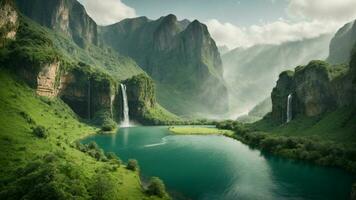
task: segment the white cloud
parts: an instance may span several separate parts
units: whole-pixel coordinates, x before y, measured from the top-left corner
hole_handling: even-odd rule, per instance
[[[254,25],[247,27],[242,27],[236,26],[230,23],[222,23],[215,19],[210,20],[206,22],[210,32],[218,45],[225,45],[230,48],[241,47],[247,47],[259,44],[279,44],[283,42],[301,40],[307,38],[312,38],[322,35],[320,34],[332,33],[349,21],[356,19],[356,0],[289,0],[286,11],[290,19],[289,20],[279,19],[278,21],[267,23],[261,21],[259,25]]]
[[[288,14],[292,17],[299,17],[303,19],[311,19],[323,21],[332,21],[343,22],[350,21],[356,18],[356,0],[289,0],[289,2],[287,10]]]
[[[126,5],[120,0],[83,0],[82,2],[88,13],[98,24],[103,25],[107,25],[115,23],[121,21],[122,19],[136,17],[136,10]]]
[[[261,25],[254,25],[247,27],[239,27],[234,25],[230,23],[222,23],[215,19],[207,21],[206,23],[212,36],[219,46],[222,45],[226,45],[231,49],[237,47],[247,47],[259,44],[279,44],[288,41],[294,41],[301,40],[307,38],[312,38],[320,36],[322,34],[331,33],[335,31],[339,27],[339,23],[331,23],[325,24],[316,20],[309,22],[305,22],[291,23],[285,20],[281,20],[274,22]]]

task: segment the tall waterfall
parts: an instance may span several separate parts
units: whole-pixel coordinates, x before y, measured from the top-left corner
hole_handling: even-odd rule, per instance
[[[130,125],[129,114],[128,99],[127,101],[126,86],[124,84],[120,84],[121,86],[122,95],[123,99],[123,120],[121,124],[122,127],[129,127]]]
[[[88,106],[87,110],[88,114],[88,119],[91,119],[91,83],[89,77],[88,80],[88,84],[87,99],[87,108]]]
[[[292,120],[292,94],[289,94],[287,100],[287,118],[286,122],[288,123],[289,122]]]

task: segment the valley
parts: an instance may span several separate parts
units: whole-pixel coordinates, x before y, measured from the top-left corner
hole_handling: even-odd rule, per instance
[[[252,26],[260,35],[252,45],[221,45],[222,29],[219,35],[206,18],[196,20],[187,15],[162,13],[159,17],[131,15],[109,24],[98,24],[96,16],[86,13],[90,0],[0,0],[0,199],[8,200],[27,199],[139,200],[146,199],[206,200],[261,199],[300,199],[311,200],[356,199],[356,16],[331,31],[275,42],[263,42],[263,32],[276,26],[260,30],[258,25]],[[229,30],[237,35],[248,29],[236,30],[227,23]],[[291,21],[279,19],[277,28]],[[297,33],[314,30],[303,27]],[[118,0],[119,4],[126,6],[127,2]],[[93,0],[97,6],[103,6],[99,1]],[[251,38],[239,36],[247,42]],[[280,36],[276,33],[271,40]]]

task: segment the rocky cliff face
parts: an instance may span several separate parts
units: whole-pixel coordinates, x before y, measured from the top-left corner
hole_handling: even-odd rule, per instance
[[[330,45],[330,53],[328,58],[327,61],[334,64],[347,63],[350,61],[352,48],[353,48],[356,42],[356,21],[352,21],[352,22],[346,24],[341,28],[340,28],[332,39]]]
[[[353,91],[356,87],[352,85],[352,80],[349,67],[345,65],[334,66],[322,61],[311,61],[308,65],[296,67],[295,72],[284,72],[281,74],[276,86],[273,90],[271,97],[273,106],[271,117],[278,123],[286,123],[287,107],[287,98],[290,93],[292,96],[292,116],[295,117],[299,115],[311,117],[320,115],[329,111],[334,110],[339,107],[350,106],[353,102]]]
[[[82,63],[79,63],[67,69],[61,65],[59,61],[54,60],[39,67],[31,67],[27,66],[17,70],[22,72],[18,73],[29,85],[35,89],[37,94],[41,96],[45,96],[50,98],[57,97],[61,98],[65,103],[69,105],[76,114],[83,118],[90,119],[94,118],[98,112],[107,111],[109,114],[113,108],[112,97],[113,96],[117,95],[116,90],[117,85],[115,81],[106,74],[90,70],[90,67]],[[32,69],[34,68],[39,68],[38,71]]]
[[[75,0],[30,0],[32,1],[24,0],[16,0],[19,9],[23,13],[35,21],[42,25],[60,32],[72,38],[79,46],[84,47],[86,46],[86,43],[96,44],[98,43],[97,32],[97,26],[95,22],[88,16],[83,6]]]
[[[14,40],[17,32],[18,26],[18,14],[16,10],[12,1],[13,0],[1,0],[0,3],[0,47],[4,46],[4,42],[7,40]]]
[[[276,87],[273,90],[271,95],[272,103],[272,111],[271,116],[276,120],[281,122],[285,122],[287,119],[286,112],[287,114],[287,102],[288,96],[289,94],[293,94],[295,86],[294,85],[294,72],[292,71],[285,71],[280,74]]]
[[[180,21],[173,15],[169,15],[156,20],[152,21],[144,17],[132,19],[126,19],[121,22],[101,29],[101,37],[106,44],[111,46],[118,51],[133,58],[157,83],[163,85],[157,92],[162,93],[175,90],[179,93],[184,94],[189,103],[183,105],[174,111],[180,111],[182,115],[185,110],[189,110],[194,103],[200,101],[204,108],[202,111],[207,111],[218,112],[225,111],[227,106],[226,95],[227,92],[222,79],[222,66],[219,53],[214,41],[210,36],[206,26],[196,21],[190,23],[186,20]],[[159,98],[165,95],[158,95],[158,101],[170,110],[170,105],[171,99],[167,98]],[[181,99],[173,93],[171,98]]]
[[[84,118],[91,119],[99,112],[105,111],[110,113],[113,108],[112,100],[112,96],[115,95],[116,88],[116,84],[109,78],[105,78],[98,79],[97,76],[103,76],[99,74],[89,74],[79,69],[75,69],[64,73],[61,77],[60,85],[58,94],[63,101],[69,105],[78,115]]]
[[[145,120],[143,116],[147,113],[149,109],[153,109],[156,106],[155,89],[153,81],[148,77],[147,76],[142,74],[143,75],[138,75],[133,77],[130,79],[125,81],[124,84],[126,85],[127,89],[127,94],[128,102],[130,113],[130,117],[140,122],[144,121]],[[120,96],[120,99],[122,99],[122,96]]]
[[[328,70],[328,64],[324,62],[318,61],[312,61],[307,65],[303,67],[297,67],[295,70],[294,83],[295,81],[295,92],[297,104],[296,112],[298,112],[307,116],[316,116],[326,112],[335,108],[335,99],[331,91],[331,81],[329,77]]]
[[[59,87],[58,89],[57,83],[56,85],[58,71],[60,67],[60,62],[54,62],[52,63],[46,64],[42,69],[37,76],[37,87],[36,91],[38,95],[43,96],[52,97],[57,96]]]

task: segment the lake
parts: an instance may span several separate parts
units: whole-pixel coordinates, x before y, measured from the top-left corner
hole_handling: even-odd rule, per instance
[[[139,126],[140,127],[120,128],[117,134],[109,135],[95,135],[84,139],[81,143],[88,143],[94,141],[107,152],[115,152],[125,163],[130,157],[138,160],[143,177],[157,176],[162,179],[171,195],[176,199],[221,200],[280,199],[312,199],[319,200],[334,199],[341,200],[350,198],[351,185],[355,178],[349,174],[341,170],[323,167],[285,159],[262,153],[258,150],[252,149],[238,141],[224,136],[179,136],[173,135],[168,131],[168,127],[162,126],[151,127]]]

